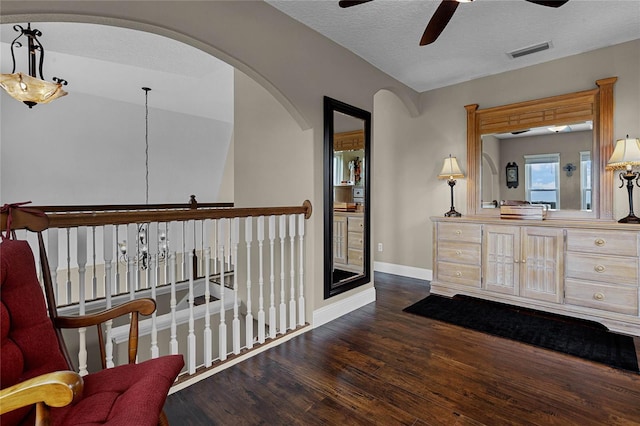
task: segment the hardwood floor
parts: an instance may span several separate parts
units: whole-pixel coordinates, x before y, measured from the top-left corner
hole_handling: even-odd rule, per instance
[[[215,375],[168,397],[165,410],[172,425],[395,425],[640,425],[640,375],[615,369],[588,361],[454,326],[402,312],[403,308],[426,296],[429,289],[423,281],[376,273],[377,302],[373,303]]]

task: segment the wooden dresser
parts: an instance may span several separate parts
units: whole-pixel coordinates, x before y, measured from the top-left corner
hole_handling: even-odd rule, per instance
[[[486,299],[597,321],[616,331],[640,337],[639,295],[640,226],[605,222],[548,220],[536,221],[475,217],[450,218],[433,217],[434,248],[432,293],[444,295],[465,294]]]
[[[364,214],[361,212],[346,212],[334,211],[333,227],[334,261],[336,268],[354,272],[363,272],[364,224]]]

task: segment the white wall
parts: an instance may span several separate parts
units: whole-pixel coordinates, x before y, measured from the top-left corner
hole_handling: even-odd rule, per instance
[[[421,94],[422,114],[414,119],[399,100],[391,93],[383,91],[376,95],[374,109],[374,199],[373,214],[375,238],[374,243],[383,242],[385,249],[383,253],[375,253],[375,261],[426,269],[432,268],[432,225],[429,216],[441,216],[449,209],[449,188],[446,182],[436,179],[444,158],[450,153],[458,158],[462,168],[466,173],[466,112],[463,105],[478,104],[480,109],[516,102],[595,88],[595,80],[615,76],[619,77],[615,87],[614,138],[624,138],[626,134],[636,137],[640,136],[640,40],[618,45],[562,59],[434,90]],[[614,202],[614,218],[627,216],[628,208],[625,189],[618,189],[617,180],[613,186]],[[466,214],[466,179],[459,179],[455,189],[455,207],[460,213]],[[640,207],[640,196],[636,189],[635,204]]]
[[[143,106],[77,93],[71,94],[48,105],[38,105],[31,109],[12,99],[3,90],[0,117],[2,124],[0,135],[0,198],[4,204],[31,200],[35,205],[97,204],[130,203],[141,204],[145,202],[145,111]],[[149,103],[149,203],[183,203],[189,201],[189,194],[195,194],[200,202],[217,202],[232,132],[232,124],[153,108],[153,96],[161,96],[161,91],[151,91]]]

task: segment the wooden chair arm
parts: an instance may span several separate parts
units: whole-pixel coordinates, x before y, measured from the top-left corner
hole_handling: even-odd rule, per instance
[[[53,321],[56,328],[80,328],[95,325],[98,330],[98,341],[101,355],[102,369],[106,368],[106,350],[101,325],[105,322],[116,318],[126,314],[131,314],[128,346],[128,359],[129,363],[135,363],[138,347],[138,314],[150,315],[156,310],[156,304],[154,300],[149,298],[142,298],[129,301],[110,309],[93,314],[81,316],[67,317],[55,317]]]
[[[62,407],[67,405],[81,397],[83,389],[83,380],[79,374],[72,371],[59,371],[41,375],[1,390],[0,393],[0,414],[12,411],[19,408],[39,403],[43,403],[47,406],[54,407]]]
[[[129,301],[112,308],[92,314],[80,316],[59,316],[54,319],[54,326],[61,328],[78,328],[98,325],[110,320],[117,318],[126,314],[137,312],[143,315],[150,315],[156,310],[156,304],[154,300],[149,298],[142,298]]]

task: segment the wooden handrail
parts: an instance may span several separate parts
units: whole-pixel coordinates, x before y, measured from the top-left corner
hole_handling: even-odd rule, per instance
[[[155,204],[123,204],[101,205],[60,205],[36,206],[28,205],[28,207],[39,210],[46,213],[94,212],[111,211],[133,211],[156,210],[202,209],[211,208],[229,208],[234,207],[234,202],[201,203],[196,200],[195,195],[191,195],[189,203]]]
[[[81,226],[119,225],[133,223],[162,222],[230,218],[241,217],[292,214],[304,214],[306,219],[310,218],[312,211],[311,201],[305,200],[302,206],[253,207],[247,208],[196,209],[184,210],[145,211],[103,212],[69,213],[59,213],[47,214],[50,228],[67,228]]]

